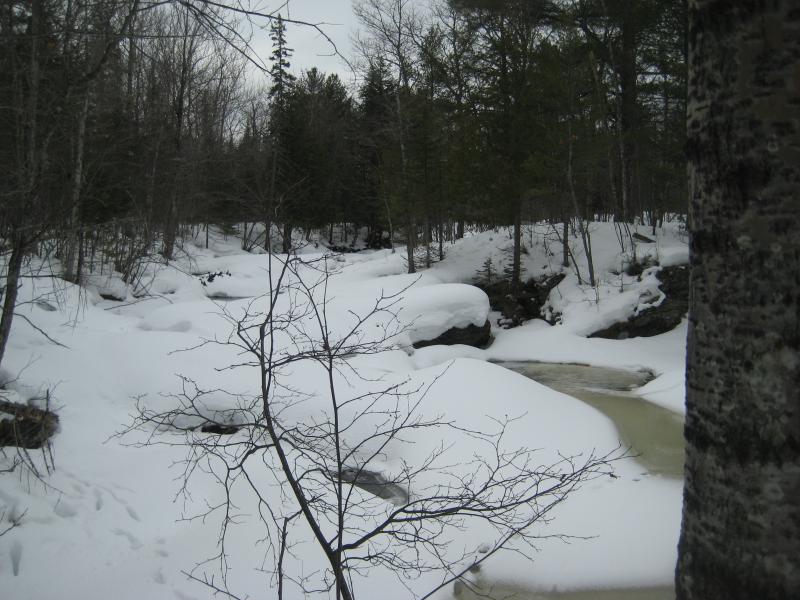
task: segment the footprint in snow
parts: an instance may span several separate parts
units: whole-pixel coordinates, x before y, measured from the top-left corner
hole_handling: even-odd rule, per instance
[[[75,486],[81,486],[85,488],[91,487],[91,484],[87,481],[81,478],[73,473],[69,471],[63,471],[64,475],[76,482],[72,484],[76,491],[83,491]]]
[[[127,506],[127,503],[125,499],[123,499],[119,493],[120,490],[126,491],[128,490],[112,483],[112,487],[103,486],[103,490],[109,495],[118,503],[123,506]]]
[[[104,490],[118,503],[124,507],[130,518],[138,522],[141,520],[136,510],[132,507],[112,489],[109,487],[105,487]],[[112,486],[118,490],[121,489],[128,489],[118,485],[112,484]]]
[[[53,512],[57,515],[63,518],[72,518],[77,514],[77,510],[70,504],[59,499],[54,507]]]
[[[117,502],[124,505],[124,501],[116,494],[114,490],[108,487],[104,487],[103,489]]]
[[[135,494],[136,492],[132,488],[122,485],[115,483],[111,483],[111,486],[118,490]]]
[[[166,583],[166,580],[161,569],[160,569],[153,574],[153,581],[158,584],[162,585]]]
[[[10,555],[13,575],[16,576],[19,574],[23,547],[19,540],[15,540],[12,544],[10,550]]]
[[[95,499],[95,507],[96,511],[100,511],[103,507],[104,506],[104,502],[102,494],[99,489],[95,489],[94,491]]]
[[[125,537],[128,541],[132,550],[137,550],[141,548],[142,544],[134,535],[127,531],[120,529],[115,529],[111,531],[116,535],[123,537]]]

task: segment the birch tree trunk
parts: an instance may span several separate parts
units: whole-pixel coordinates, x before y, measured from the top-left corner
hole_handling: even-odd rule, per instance
[[[691,300],[687,361],[686,479],[676,584],[678,600],[771,600],[800,598],[800,323],[798,318],[800,286],[800,13],[795,0],[730,3],[696,0],[690,3],[690,29],[688,147],[690,160]]]

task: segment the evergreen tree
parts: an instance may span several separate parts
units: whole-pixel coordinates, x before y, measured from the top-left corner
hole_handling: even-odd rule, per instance
[[[511,287],[518,287],[521,279],[522,213],[524,202],[530,195],[531,181],[527,180],[524,165],[532,159],[533,140],[538,140],[547,127],[541,107],[541,98],[547,93],[538,84],[536,75],[537,55],[544,32],[552,26],[549,2],[514,0],[501,3],[476,3],[464,2],[459,4],[466,15],[475,22],[480,40],[476,58],[476,76],[480,82],[477,96],[478,114],[484,134],[482,163],[492,200],[503,209],[499,216],[503,222],[514,224],[514,248],[511,269]]]
[[[363,212],[372,216],[371,223],[376,231],[388,228],[390,239],[393,239],[393,219],[389,196],[391,185],[388,171],[393,151],[392,137],[395,84],[391,78],[388,67],[381,56],[369,63],[366,74],[358,92],[359,101],[358,112],[360,134],[358,138],[360,171],[359,184],[359,204]]]
[[[292,225],[290,219],[292,210],[290,206],[292,199],[290,194],[294,181],[291,171],[292,167],[287,160],[286,145],[290,139],[289,122],[287,111],[287,102],[296,78],[288,71],[290,64],[289,59],[294,51],[286,45],[286,25],[280,15],[271,21],[270,35],[273,45],[273,50],[270,58],[271,66],[269,71],[272,81],[269,97],[271,102],[271,124],[270,129],[272,148],[269,204],[266,211],[266,244],[271,247],[270,232],[274,216],[283,221],[282,247],[284,252],[290,252]]]
[[[269,98],[280,105],[285,102],[287,96],[296,80],[295,76],[289,72],[290,64],[289,60],[293,54],[293,50],[287,46],[286,37],[286,25],[282,18],[279,14],[270,24],[270,39],[273,45],[273,49],[270,58],[270,67],[269,74],[272,81],[272,86],[269,92]]]

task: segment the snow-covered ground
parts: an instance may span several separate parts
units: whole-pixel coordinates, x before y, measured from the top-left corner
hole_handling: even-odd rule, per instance
[[[0,579],[4,597],[21,599],[208,598],[211,590],[183,574],[218,552],[219,516],[187,521],[222,499],[224,491],[208,473],[195,472],[187,490],[181,490],[187,447],[162,444],[136,447],[147,431],[114,437],[131,422],[137,400],[156,411],[170,409],[185,377],[203,387],[247,396],[260,386],[257,368],[224,369],[243,360],[236,347],[202,340],[226,341],[231,333],[231,317],[267,306],[261,295],[269,289],[269,256],[241,253],[237,240],[213,237],[210,249],[187,244],[187,257],[174,267],[152,271],[147,282],[153,297],[120,301],[102,300],[97,292],[129,293],[120,283],[96,278],[84,289],[49,278],[24,280],[18,312],[63,346],[55,345],[23,319],[16,318],[3,372],[11,399],[35,398],[49,388],[62,428],[53,441],[55,471],[38,479],[24,469],[0,475],[0,531],[18,518],[21,525],[0,538]],[[659,293],[651,271],[640,279],[617,274],[623,265],[611,223],[592,224],[598,288],[580,285],[573,271],[550,295],[549,309],[563,316],[555,327],[537,319],[512,330],[493,329],[495,340],[488,349],[434,346],[413,351],[410,342],[433,338],[452,326],[482,325],[490,311],[485,294],[467,285],[489,258],[499,273],[511,239],[505,231],[479,233],[446,247],[447,259],[416,275],[406,275],[401,252],[370,251],[342,256],[330,263],[337,272],[328,282],[326,314],[333,341],[375,305],[376,298],[396,296],[392,310],[366,323],[359,340],[381,339],[387,330],[402,329],[385,353],[351,359],[361,377],[337,379],[341,395],[354,397],[375,385],[425,386],[435,380],[419,409],[422,416],[442,415],[464,428],[491,430],[499,419],[517,418],[508,429],[505,445],[539,448],[542,463],[557,461],[557,454],[612,450],[618,443],[617,431],[608,419],[583,403],[489,362],[502,360],[568,362],[654,371],[656,378],[639,391],[647,399],[682,414],[686,323],[664,335],[618,341],[586,338],[586,334],[628,316]],[[629,458],[616,464],[618,478],[589,481],[553,511],[553,522],[536,531],[542,535],[564,534],[588,539],[539,539],[533,562],[516,553],[500,553],[485,563],[481,576],[541,589],[669,585],[673,577],[681,502],[681,481],[642,474],[642,468]],[[242,597],[275,597],[272,578],[263,572],[265,548],[254,502],[239,490],[239,515],[226,540],[231,591]],[[390,472],[420,461],[444,442],[452,464],[466,464],[476,450],[467,439],[431,437],[418,430],[407,443],[393,445],[371,466]],[[297,363],[285,377],[290,386],[310,396],[286,410],[286,419],[313,420],[326,385],[322,372],[307,363]],[[560,270],[559,244],[545,241],[546,227],[536,227],[526,239],[525,269],[528,277]],[[354,579],[357,597],[408,598],[412,594],[381,567]],[[668,223],[656,242],[638,249],[669,265],[687,261],[688,251],[677,226]],[[295,558],[287,557],[287,568],[297,576],[314,576],[326,563],[299,524]],[[479,547],[489,533],[476,527],[452,540],[467,553]],[[439,580],[429,573],[406,585],[421,593]],[[232,395],[210,395],[220,408],[235,401]],[[281,497],[264,475],[264,490],[277,503]],[[347,434],[368,437],[368,421]],[[287,598],[303,597],[296,586],[287,583]],[[289,332],[275,343],[287,348],[294,342]],[[319,278],[318,271],[300,269],[304,280]],[[193,573],[213,573],[218,563],[212,562]],[[41,466],[43,458],[33,450],[29,457]],[[311,248],[303,256],[311,261],[319,256]],[[221,273],[211,281],[196,274]]]

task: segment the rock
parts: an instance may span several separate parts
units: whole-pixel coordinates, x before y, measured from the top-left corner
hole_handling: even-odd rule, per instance
[[[30,406],[0,400],[0,446],[14,446],[29,449],[41,448],[58,429],[58,417],[55,413]]]
[[[483,291],[472,285],[456,283],[443,283],[439,284],[417,287],[407,290],[399,305],[398,316],[401,325],[406,328],[407,342],[415,347],[420,347],[436,344],[458,344],[481,345],[488,342],[491,328],[486,324],[490,310],[489,299]]]
[[[231,275],[230,271],[219,271],[217,272],[211,272],[202,275],[198,278],[200,282],[203,286],[207,286],[207,284],[212,283],[218,278],[222,278],[226,276],[230,277]]]
[[[636,276],[637,277],[641,275],[645,270],[658,265],[657,261],[656,261],[650,257],[644,257],[643,259],[636,262],[632,262],[627,265],[624,271],[627,275],[632,277]]]
[[[47,312],[56,312],[58,309],[54,306],[45,300],[39,299],[34,301],[35,306]]]
[[[355,486],[396,505],[402,505],[408,502],[409,498],[409,494],[405,487],[393,481],[387,480],[382,473],[365,469],[357,469],[349,467],[345,467],[340,472],[338,478],[341,481]],[[332,479],[337,479],[335,472],[328,472]]]
[[[469,325],[465,327],[455,327],[446,331],[436,338],[431,340],[424,340],[413,342],[413,348],[421,348],[433,345],[453,345],[460,344],[478,347],[485,347],[489,342],[491,338],[491,325],[488,318],[483,326]]]
[[[593,333],[588,337],[611,339],[626,339],[634,337],[649,337],[665,333],[675,328],[685,316],[688,310],[689,282],[689,272],[686,265],[662,268],[656,275],[660,282],[659,287],[666,297],[659,306],[655,306],[641,311],[626,321],[616,323],[605,329]]]
[[[227,425],[216,423],[207,422],[201,426],[201,432],[222,435],[230,435],[234,434],[238,432],[240,428],[236,426],[232,425]]]
[[[564,272],[553,275],[530,280],[526,282],[516,291],[512,291],[508,282],[504,280],[490,284],[476,284],[489,295],[491,309],[502,312],[502,317],[498,324],[505,328],[515,327],[526,321],[541,317],[541,308],[545,303],[551,290],[557,286],[565,277]]]
[[[655,240],[652,239],[637,232],[635,232],[632,237],[638,241],[644,243],[655,243]]]
[[[367,248],[374,249],[386,249],[391,248],[392,245],[389,233],[381,229],[374,229],[366,238],[365,243]]]
[[[335,253],[356,253],[362,250],[353,246],[331,245],[327,247],[329,251]]]

